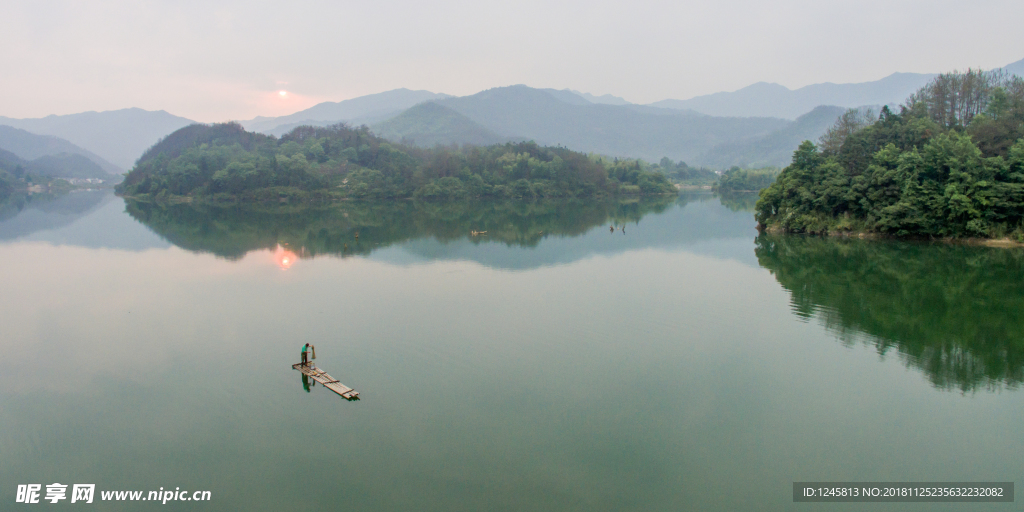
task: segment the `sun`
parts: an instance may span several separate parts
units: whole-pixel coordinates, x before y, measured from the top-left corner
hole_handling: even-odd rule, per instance
[[[288,96],[288,92],[284,90],[280,90],[279,92],[278,90],[278,95],[282,98],[287,98]]]

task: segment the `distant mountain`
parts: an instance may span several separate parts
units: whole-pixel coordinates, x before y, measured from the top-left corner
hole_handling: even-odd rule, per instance
[[[895,73],[882,79],[870,82],[846,84],[825,83],[809,85],[793,91],[779,84],[760,82],[732,92],[722,92],[681,100],[669,99],[649,104],[655,107],[692,110],[706,115],[746,117],[751,116],[764,116],[794,119],[820,105],[831,105],[848,108],[855,108],[865,105],[891,105],[903,103],[908,97],[934,78],[937,74]],[[1000,68],[1007,73],[1024,77],[1024,59]]]
[[[682,109],[690,109],[708,115],[745,117],[750,116],[766,116],[793,119],[818,106],[825,105],[854,108],[864,105],[880,105],[901,103],[936,76],[935,74],[895,73],[878,81],[850,84],[821,83],[791,90],[779,84],[760,82],[733,92],[721,92],[685,100],[664,100],[650,104],[656,107]]]
[[[139,156],[161,138],[184,126],[195,122],[161,111],[148,111],[136,108],[130,108],[115,111],[91,112],[31,119],[15,119],[0,117],[0,125],[8,125],[37,134],[60,137],[105,159],[119,167],[115,172],[120,173],[132,167]]]
[[[40,164],[32,169],[42,175],[69,177],[88,177],[109,178],[113,175],[120,175],[124,170],[91,152],[81,148],[64,139],[47,135],[39,135],[20,129],[0,125],[0,149],[5,150],[27,162],[42,159]]]
[[[550,88],[538,89],[549,94],[559,100],[566,103],[574,105],[589,105],[593,103],[581,95],[568,89],[559,90]]]
[[[13,174],[15,173],[18,166],[24,167],[26,165],[27,161],[21,158],[15,154],[6,150],[0,149],[0,171],[4,171]]]
[[[20,178],[26,173],[44,176],[70,178],[97,178],[105,180],[110,180],[120,177],[108,173],[86,157],[78,154],[62,153],[51,155],[45,155],[31,161],[26,160],[11,152],[0,149],[0,169]]]
[[[1024,78],[1024,59],[1018,61],[1001,68],[1005,72],[1012,75],[1016,75]]]
[[[804,140],[817,141],[847,108],[832,106],[820,106],[799,117],[789,125],[765,135],[723,144],[716,146],[696,160],[694,164],[716,168],[728,168],[734,166],[745,168],[757,168],[770,166],[785,167],[791,162],[793,153]]]
[[[91,178],[110,179],[115,177],[84,156],[79,154],[60,153],[55,155],[46,155],[32,161],[29,166],[30,171],[36,174],[55,177],[80,178]]]
[[[427,102],[412,107],[395,117],[371,127],[374,132],[388,139],[399,141],[403,140],[424,147],[432,147],[436,145],[462,144],[487,145],[506,142],[509,138],[499,136],[463,115],[450,108],[431,102]]]
[[[601,96],[597,96],[571,89],[565,89],[559,90],[550,88],[540,89],[547,92],[567,103],[580,105],[595,104],[622,105],[632,105],[631,103],[622,98],[606,94]]]
[[[476,136],[481,134],[481,128],[501,139],[532,140],[545,145],[563,145],[578,151],[595,152],[611,156],[638,157],[656,161],[666,156],[675,160],[692,160],[719,144],[766,134],[789,125],[788,121],[771,118],[721,118],[646,106],[594,104],[571,92],[544,90],[519,85],[490,89],[471,96],[442,99],[434,103],[460,114],[479,127],[469,132]],[[409,114],[420,127],[438,127],[429,131],[432,137],[448,137],[453,142],[469,142],[468,138],[451,138],[453,117],[446,109],[423,109]],[[404,136],[412,137],[420,144],[426,132],[418,128],[419,138],[399,128],[400,124],[387,125],[392,130],[388,137],[397,140]],[[470,126],[460,119],[460,127]]]
[[[599,104],[622,105],[628,105],[632,103],[620,97],[618,97],[608,94],[598,96],[574,90],[569,90],[573,93],[582,97],[592,103]]]
[[[280,135],[297,126],[304,125],[323,126],[343,121],[352,124],[369,124],[387,119],[415,105],[426,101],[446,98],[451,96],[422,90],[411,90],[403,88],[364,96],[338,102],[325,102],[287,116],[275,117],[257,117],[251,120],[238,122],[247,130],[276,135]]]

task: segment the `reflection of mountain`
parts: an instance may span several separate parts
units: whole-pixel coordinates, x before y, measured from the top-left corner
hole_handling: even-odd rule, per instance
[[[111,189],[90,191],[78,190],[56,197],[46,195],[20,196],[0,206],[0,242],[13,241],[33,241],[61,245],[129,250],[142,250],[168,247],[167,243],[125,214],[124,202],[115,196]]]
[[[750,258],[749,246],[754,230],[750,214],[726,211],[708,194],[645,198],[631,201],[603,201],[471,202],[437,203],[404,201],[380,203],[348,202],[328,208],[235,209],[183,205],[163,206],[150,203],[128,202],[128,213],[171,242],[186,249],[236,259],[250,251],[285,246],[302,258],[324,255],[350,256],[374,253],[375,258],[398,263],[428,260],[472,260],[494,268],[523,269],[574,261],[595,254],[611,254],[627,250],[704,244],[698,251],[739,259]],[[681,214],[661,215],[675,204],[686,207]],[[607,229],[613,224],[618,226],[614,234]],[[487,232],[475,237],[471,231]],[[729,245],[738,239],[742,246]]]
[[[0,211],[0,240],[7,240],[21,237],[42,230],[52,229],[67,225],[94,210],[104,198],[109,199],[115,196],[109,191],[76,191],[56,197],[42,195],[20,196],[5,204]]]
[[[763,235],[757,238],[755,253],[761,266],[771,271],[782,286],[791,292],[793,312],[804,318],[816,317],[847,344],[866,336],[881,354],[896,349],[907,365],[922,370],[937,388],[968,390],[983,388],[1018,387],[1024,379],[1024,307],[1024,251],[918,243],[894,243]]]

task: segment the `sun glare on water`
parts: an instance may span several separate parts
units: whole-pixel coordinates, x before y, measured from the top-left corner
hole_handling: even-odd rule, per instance
[[[275,262],[281,270],[286,270],[294,264],[298,258],[296,253],[278,244],[273,254],[273,258]]]

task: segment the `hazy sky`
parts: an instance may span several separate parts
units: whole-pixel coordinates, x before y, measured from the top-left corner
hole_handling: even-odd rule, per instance
[[[611,93],[638,104],[737,89],[759,81],[777,82],[791,88],[828,81],[838,83],[876,80],[894,72],[939,72],[968,67],[995,68],[1024,58],[1024,2],[1017,0],[878,0],[835,2],[826,0],[617,1],[593,0],[587,2],[446,0],[430,2],[397,0],[256,1],[4,1],[0,23],[0,115],[19,118],[131,107],[161,110],[204,122],[288,114],[322,101],[336,101],[402,87],[463,95],[493,87],[522,83],[536,87],[570,88],[597,94]]]

